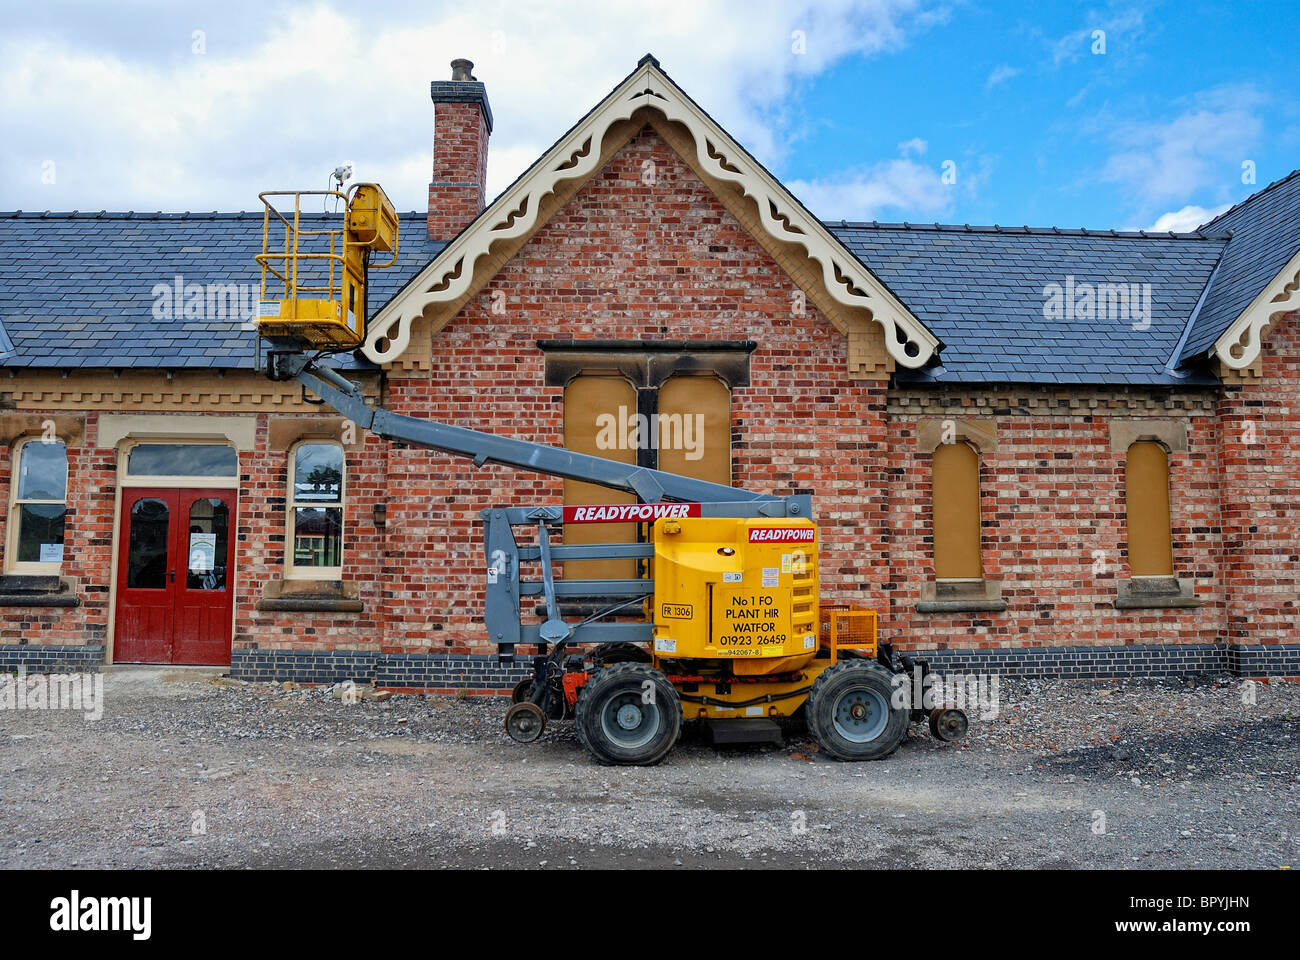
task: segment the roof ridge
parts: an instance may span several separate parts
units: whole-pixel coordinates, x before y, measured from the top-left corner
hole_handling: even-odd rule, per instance
[[[1210,220],[1200,225],[1199,230],[1203,230],[1207,227],[1228,216],[1243,207],[1300,175],[1300,167],[1285,176],[1271,183],[1237,203]]]
[[[1179,376],[1177,369],[1183,362],[1183,356],[1187,343],[1213,287],[1214,282],[1223,263],[1224,255],[1222,250],[1218,259],[1209,274],[1194,306],[1185,324],[1181,335],[1165,365],[1166,372],[1172,376]]]
[[[1202,229],[1186,232],[1137,230],[1127,231],[1104,229],[1017,226],[928,223],[831,220],[822,220],[823,225],[830,229],[869,228],[875,229],[935,231],[942,232],[1077,236],[1129,239],[1225,239],[1225,234],[1208,234]]]

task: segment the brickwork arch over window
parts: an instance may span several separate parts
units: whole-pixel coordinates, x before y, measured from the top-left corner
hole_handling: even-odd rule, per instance
[[[343,535],[345,507],[345,463],[343,448],[335,442],[306,440],[295,444],[289,453],[288,498],[286,548],[286,579],[342,580]]]
[[[974,448],[961,440],[949,443],[940,443],[934,450],[932,468],[933,545],[935,577],[940,580],[977,580],[981,578],[979,456]]]
[[[1157,442],[1145,440],[1134,443],[1128,448],[1125,469],[1128,554],[1131,575],[1135,577],[1171,577],[1173,573],[1171,518],[1168,454],[1163,446]]]
[[[58,575],[64,555],[68,465],[66,447],[62,441],[31,438],[19,442],[15,450],[6,556],[8,573]]]

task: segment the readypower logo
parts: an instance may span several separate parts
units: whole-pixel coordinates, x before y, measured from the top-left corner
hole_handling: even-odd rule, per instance
[[[56,897],[50,903],[51,910],[50,929],[56,932],[130,932],[134,940],[141,941],[151,939],[151,897],[82,897],[75,888],[68,897]]]
[[[657,503],[653,504],[618,504],[591,506],[567,506],[563,508],[563,523],[642,522],[652,522],[656,519],[697,517],[701,516],[701,505],[697,503]]]
[[[749,542],[753,543],[770,542],[808,543],[815,541],[815,527],[759,527],[749,529]]]

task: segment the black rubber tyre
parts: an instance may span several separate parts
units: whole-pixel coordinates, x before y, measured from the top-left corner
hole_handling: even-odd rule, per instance
[[[814,683],[806,704],[805,716],[810,735],[826,753],[838,760],[851,761],[882,759],[895,751],[905,737],[910,717],[908,709],[894,706],[892,700],[894,689],[889,671],[877,663],[861,660],[840,661],[819,675]]]
[[[640,645],[628,642],[615,642],[598,645],[593,652],[593,659],[602,666],[623,662],[652,663],[652,657],[648,650]]]
[[[579,690],[574,723],[579,740],[598,762],[608,765],[653,765],[663,760],[677,741],[682,725],[681,703],[677,692],[662,672],[642,663],[624,662],[600,668]]]

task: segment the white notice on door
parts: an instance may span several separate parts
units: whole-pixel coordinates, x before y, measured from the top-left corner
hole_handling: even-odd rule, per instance
[[[208,573],[213,571],[215,565],[216,533],[190,533],[189,566],[190,573]]]

